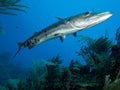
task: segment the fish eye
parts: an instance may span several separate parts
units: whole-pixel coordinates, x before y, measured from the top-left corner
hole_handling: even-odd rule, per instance
[[[91,13],[89,12],[85,12],[84,15],[87,16]]]

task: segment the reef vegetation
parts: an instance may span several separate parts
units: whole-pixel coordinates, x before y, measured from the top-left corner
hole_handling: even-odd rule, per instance
[[[5,86],[0,86],[0,90],[120,90],[120,43],[119,45],[120,39],[120,33],[118,36],[119,31],[120,31],[118,27],[116,34],[116,44],[113,44],[112,39],[111,41],[107,35],[102,36],[97,39],[93,39],[89,37],[83,36],[79,36],[80,40],[78,41],[83,44],[81,45],[80,46],[80,50],[76,52],[77,55],[83,58],[84,61],[85,59],[86,64],[84,65],[80,63],[80,60],[71,60],[69,66],[66,66],[62,65],[62,60],[61,60],[59,55],[49,60],[38,61],[38,62],[34,60],[33,63],[33,65],[29,72],[28,76],[24,79],[16,78],[12,78],[7,81],[7,84],[3,85]]]
[[[20,4],[19,4],[21,0],[0,0],[0,14],[9,15],[18,16],[17,12],[15,11],[26,12],[26,10],[24,9],[28,8],[28,6]],[[4,35],[5,33],[5,31],[4,31],[2,26],[0,23],[0,36]]]
[[[27,8],[28,8],[28,7],[24,5],[18,4],[21,0],[0,0],[0,14],[14,15],[16,16],[19,15],[14,12],[15,11],[27,12],[23,9]]]
[[[5,51],[4,52],[0,52],[0,72],[1,70],[0,75],[0,85],[5,85],[5,83],[9,80],[7,79],[11,79],[12,77],[12,79],[17,78],[22,79],[26,77],[24,76],[26,76],[28,71],[26,70],[28,69],[23,68],[21,65],[21,63],[19,63],[16,61],[9,60],[11,59],[11,54],[9,52]]]

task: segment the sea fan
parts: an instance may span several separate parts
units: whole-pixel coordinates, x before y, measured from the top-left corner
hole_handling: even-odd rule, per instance
[[[86,37],[82,36],[82,40],[86,43],[84,44],[83,45],[81,49],[80,47],[80,51],[77,52],[78,56],[82,56],[82,57],[86,62],[88,66],[92,67],[95,71],[95,72],[99,77],[100,75],[103,76],[110,72],[111,67],[110,64],[111,66],[110,53],[111,55],[110,48],[112,45],[112,41],[108,39],[109,38],[105,36],[99,37],[101,38],[95,39],[95,40],[89,37]],[[109,67],[110,68],[105,68],[105,67]]]
[[[27,6],[23,5],[16,4],[18,3],[22,0],[0,0],[0,14],[14,15],[17,16],[17,14],[13,12],[10,11],[16,11],[27,12],[23,9],[28,8]]]
[[[91,51],[95,52],[99,54],[104,52],[108,52],[110,48],[112,45],[112,41],[107,38],[109,37],[103,36],[95,40],[89,37],[85,36],[80,36],[81,40],[85,42],[83,43],[86,43],[84,48],[90,51]],[[79,41],[80,41],[80,40],[79,39]]]

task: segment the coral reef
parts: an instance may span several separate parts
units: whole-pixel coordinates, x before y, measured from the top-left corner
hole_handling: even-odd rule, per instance
[[[19,15],[13,12],[10,11],[16,11],[27,12],[23,9],[27,8],[28,8],[28,7],[24,5],[18,4],[21,0],[0,0],[0,14],[14,15],[16,16]]]
[[[34,61],[33,66],[33,68],[31,70],[29,75],[26,79],[21,81],[16,79],[12,80],[14,79],[9,80],[7,85],[6,86],[8,90],[102,90],[102,86],[104,85],[104,79],[101,80],[100,76],[98,76],[92,72],[89,71],[90,67],[88,65],[84,66],[79,63],[79,61],[77,61],[71,60],[69,67],[65,67],[60,64],[61,60],[57,57],[55,57],[50,60],[44,61],[46,62],[36,63]],[[20,89],[21,88],[23,89]]]

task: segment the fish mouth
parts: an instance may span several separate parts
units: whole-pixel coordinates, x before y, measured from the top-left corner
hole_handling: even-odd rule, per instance
[[[108,11],[98,14],[99,17],[101,17],[101,20],[105,20],[111,17],[112,15],[112,13]]]
[[[108,11],[105,12],[99,13],[98,13],[94,15],[90,18],[89,19],[88,21],[92,23],[93,25],[104,21],[111,17],[112,15],[112,13]]]

